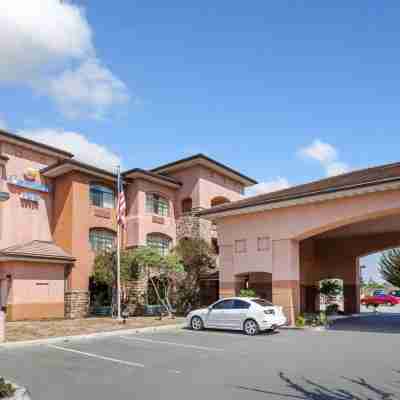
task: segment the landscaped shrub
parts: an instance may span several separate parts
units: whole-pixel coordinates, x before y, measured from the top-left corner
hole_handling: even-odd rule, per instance
[[[8,383],[5,382],[4,378],[0,377],[0,399],[8,398],[9,397],[13,396],[16,390],[13,386],[12,384]]]
[[[305,327],[306,323],[306,319],[302,316],[301,315],[297,317],[295,323],[296,327],[301,328]]]
[[[336,314],[339,312],[339,305],[337,304],[329,304],[326,308],[326,313],[327,315]]]
[[[252,289],[241,289],[239,293],[239,297],[256,297],[256,292]]]

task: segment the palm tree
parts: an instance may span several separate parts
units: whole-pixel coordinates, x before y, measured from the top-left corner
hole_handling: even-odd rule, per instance
[[[380,265],[379,271],[384,280],[397,287],[400,287],[400,249],[398,248],[384,252],[381,257],[379,261],[379,267]]]

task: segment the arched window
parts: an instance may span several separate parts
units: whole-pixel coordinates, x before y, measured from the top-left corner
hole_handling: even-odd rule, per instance
[[[168,199],[165,198],[156,193],[146,193],[146,211],[149,213],[156,214],[160,216],[169,216],[169,203]]]
[[[116,243],[116,236],[115,232],[106,229],[98,228],[92,228],[89,233],[89,239],[91,246],[92,250],[96,252],[110,251],[115,247]]]
[[[98,207],[105,208],[114,208],[115,203],[114,196],[114,191],[108,187],[93,183],[90,183],[90,201],[91,205]]]
[[[218,196],[211,199],[211,207],[214,207],[225,203],[229,203],[231,201],[225,197],[221,196]]]
[[[186,198],[182,200],[181,205],[182,213],[188,213],[192,211],[192,199],[190,198]]]
[[[152,247],[158,250],[160,254],[164,256],[164,255],[168,254],[169,251],[171,247],[172,241],[167,235],[165,235],[157,233],[147,234],[147,246],[148,246]]]

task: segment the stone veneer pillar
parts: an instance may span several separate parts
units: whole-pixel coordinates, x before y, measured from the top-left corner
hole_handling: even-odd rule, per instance
[[[177,219],[176,227],[177,231],[177,242],[181,239],[186,237],[193,238],[202,238],[209,242],[211,241],[212,235],[212,225],[211,221],[196,216],[194,212],[192,213],[188,213],[183,215]]]
[[[65,318],[74,319],[87,317],[89,312],[89,305],[90,301],[89,292],[86,290],[72,290],[65,292]]]

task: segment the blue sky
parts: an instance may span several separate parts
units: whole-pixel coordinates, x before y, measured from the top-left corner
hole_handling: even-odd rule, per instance
[[[18,0],[3,0],[0,5],[0,125],[34,138],[74,150],[80,158],[109,166],[121,159],[124,167],[150,167],[201,151],[265,183],[257,191],[284,187],[352,169],[398,161],[400,85],[399,79],[400,3],[396,1],[282,1],[277,2],[187,1],[76,1],[60,3],[56,0],[41,0],[40,4]]]

